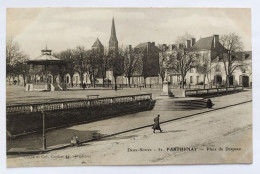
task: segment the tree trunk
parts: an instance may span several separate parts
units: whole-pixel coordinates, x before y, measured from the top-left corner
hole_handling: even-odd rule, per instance
[[[227,75],[226,84],[228,88],[230,86],[229,81],[229,77],[231,76]]]
[[[115,87],[114,85],[116,91],[117,89],[117,76],[114,76],[115,85],[114,83]]]
[[[17,83],[19,87],[20,84],[20,79],[18,74],[17,78],[18,76],[17,80],[18,78]]]
[[[184,79],[185,79],[183,75],[182,78],[182,85],[181,83],[182,89],[184,89]]]
[[[84,79],[83,74],[82,72],[80,75],[80,79],[81,83],[80,81],[80,87],[83,87],[83,77]]]
[[[130,83],[131,76],[128,76],[128,82],[130,89],[131,87],[131,81]]]
[[[144,88],[146,88],[146,78],[148,77],[144,77]]]
[[[105,77],[103,75],[102,80],[103,78],[102,86],[104,87],[105,86],[104,81],[105,81]]]
[[[94,72],[92,74],[93,82],[93,86],[95,89],[95,81]]]
[[[73,75],[75,74],[70,74],[71,87],[73,88],[74,84],[73,86]]]
[[[23,74],[23,86],[26,86],[25,78],[26,76],[27,75]]]
[[[162,84],[161,84],[163,88],[164,77],[162,75],[161,80],[162,78]]]
[[[209,86],[209,88],[212,88],[212,85],[209,79],[209,76],[207,75],[208,82]]]

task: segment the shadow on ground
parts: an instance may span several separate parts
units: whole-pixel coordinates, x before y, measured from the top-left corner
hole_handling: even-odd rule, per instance
[[[99,132],[95,130],[89,131],[81,131],[69,128],[63,129],[65,128],[60,128],[62,129],[51,130],[46,132],[46,139],[47,147],[65,144],[69,143],[73,136],[78,136],[80,141],[91,139],[92,139],[94,134],[98,133]],[[34,149],[38,149],[43,147],[43,141],[42,134],[40,133],[33,133],[33,134],[22,136],[12,139],[8,139],[7,142],[7,151],[11,149],[12,148],[19,148]],[[101,136],[105,136],[107,135],[101,134],[99,135]]]

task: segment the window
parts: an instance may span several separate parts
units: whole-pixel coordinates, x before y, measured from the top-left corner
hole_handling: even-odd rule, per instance
[[[193,76],[190,76],[190,83],[193,83]]]
[[[219,66],[221,65],[216,65],[216,72],[220,72],[221,67]]]

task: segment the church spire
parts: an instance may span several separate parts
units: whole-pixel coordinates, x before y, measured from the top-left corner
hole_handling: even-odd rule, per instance
[[[115,51],[118,51],[118,41],[116,36],[116,32],[114,20],[114,16],[112,20],[111,34],[109,42],[109,47],[110,51],[111,49]]]

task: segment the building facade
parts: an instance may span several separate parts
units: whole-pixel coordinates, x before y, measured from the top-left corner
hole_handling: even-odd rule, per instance
[[[198,52],[199,56],[197,63],[199,66],[191,68],[187,73],[185,79],[185,84],[189,86],[200,85],[205,84],[209,87],[216,87],[221,86],[226,84],[227,80],[229,80],[229,85],[234,86],[238,85],[246,87],[250,87],[252,84],[252,52],[248,51],[236,53],[232,53],[232,57],[236,60],[233,64],[234,67],[237,66],[231,76],[227,79],[226,71],[223,60],[220,59],[220,52],[225,56],[227,56],[228,50],[220,43],[219,39],[219,35],[214,35],[209,37],[201,38],[196,42],[196,38],[192,38],[184,44],[173,44],[169,45],[163,44],[162,46],[162,50],[168,57],[175,54],[178,49],[187,49],[194,52]],[[178,71],[170,70],[169,69],[168,74],[167,81],[171,82],[172,85],[176,85],[180,84],[181,77]]]

